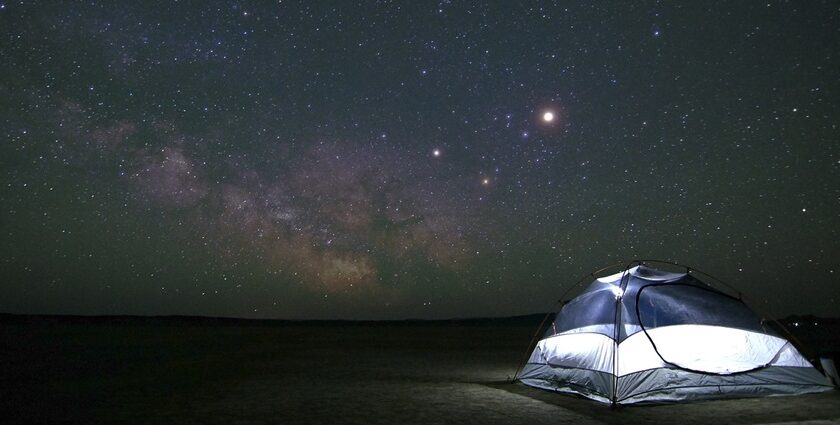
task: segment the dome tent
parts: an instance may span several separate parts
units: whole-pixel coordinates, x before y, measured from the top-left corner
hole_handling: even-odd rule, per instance
[[[596,279],[575,298],[564,304],[534,348],[527,362],[515,378],[529,386],[558,392],[578,394],[604,403],[623,404],[688,400],[710,398],[811,393],[833,389],[831,383],[801,355],[793,345],[770,328],[739,298],[728,295],[699,279],[697,273],[687,268],[683,274],[654,269],[637,260],[619,273]]]

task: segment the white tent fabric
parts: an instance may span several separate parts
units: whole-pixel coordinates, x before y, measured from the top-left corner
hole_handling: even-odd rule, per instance
[[[617,274],[597,279],[584,291],[560,310],[542,340],[538,341],[518,379],[526,385],[553,391],[579,394],[605,403],[624,404],[737,396],[797,394],[830,390],[832,386],[829,380],[812,366],[790,343],[772,330],[742,302],[712,288],[690,274],[664,272],[644,266],[638,266]]]

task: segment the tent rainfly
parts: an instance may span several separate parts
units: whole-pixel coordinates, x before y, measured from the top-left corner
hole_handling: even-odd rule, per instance
[[[742,301],[710,286],[689,270],[685,273],[674,273],[658,270],[642,264],[610,276],[596,279],[579,295],[561,308],[516,378],[526,385],[556,392],[578,394],[600,402],[615,404],[693,400],[707,398],[797,394],[825,391],[833,388],[829,380],[809,363],[790,342],[771,329]]]

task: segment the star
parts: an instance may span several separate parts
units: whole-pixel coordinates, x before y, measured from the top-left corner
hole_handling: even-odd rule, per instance
[[[441,151],[439,149],[435,149],[432,151],[432,155],[435,157],[440,157],[441,155]]]
[[[542,116],[544,122],[549,123],[553,121],[554,120],[554,116],[553,112],[549,111],[547,111],[543,114],[543,118]]]

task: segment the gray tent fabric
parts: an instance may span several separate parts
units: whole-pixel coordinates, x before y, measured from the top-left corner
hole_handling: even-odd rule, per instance
[[[629,404],[643,402],[666,402],[710,398],[797,394],[832,390],[831,381],[811,365],[792,344],[769,327],[742,301],[713,288],[690,273],[673,273],[639,265],[613,275],[596,279],[579,295],[564,305],[537,344],[517,379],[526,385],[556,392],[578,394],[600,402],[615,404]]]
[[[836,367],[835,363],[833,359],[829,357],[821,357],[820,360],[821,365],[827,376],[832,382],[834,386],[840,388],[840,376]]]

